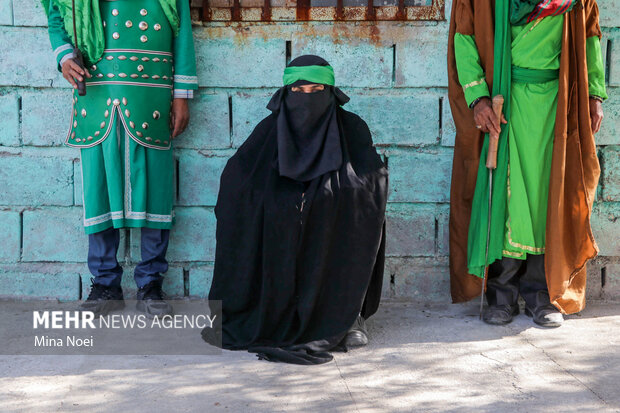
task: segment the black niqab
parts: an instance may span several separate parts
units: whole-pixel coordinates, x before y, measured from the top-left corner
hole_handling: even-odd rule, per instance
[[[281,175],[302,182],[306,182],[326,173],[339,169],[342,164],[342,156],[341,141],[336,112],[338,106],[347,102],[348,97],[331,85],[325,85],[323,90],[311,93],[297,92],[292,91],[293,87],[312,83],[301,80],[280,89],[269,103],[268,108],[277,114],[278,169]],[[288,66],[328,66],[327,62],[318,56],[306,55],[293,60]]]

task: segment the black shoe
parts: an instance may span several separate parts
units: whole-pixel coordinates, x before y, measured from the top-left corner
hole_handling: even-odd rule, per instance
[[[151,318],[164,316],[173,314],[172,306],[166,302],[163,298],[162,284],[163,280],[156,280],[149,283],[143,287],[138,289],[137,294],[137,302],[136,306],[137,310],[146,313],[147,316]]]
[[[361,347],[367,345],[369,341],[368,334],[365,324],[365,319],[360,315],[359,315],[353,325],[349,330],[343,340],[343,345],[347,348]]]
[[[105,316],[112,311],[121,309],[125,306],[121,287],[114,287],[101,285],[96,283],[91,279],[91,288],[88,298],[79,307],[80,311],[89,311],[94,313],[96,317]]]
[[[525,310],[525,314],[530,317],[533,317],[533,321],[537,324],[543,327],[551,328],[560,327],[564,320],[563,315],[558,311],[556,307],[551,304],[540,306],[532,310],[526,306]]]
[[[519,314],[519,305],[492,305],[487,307],[484,311],[483,316],[483,321],[488,324],[495,325],[506,325],[513,321],[513,317]]]

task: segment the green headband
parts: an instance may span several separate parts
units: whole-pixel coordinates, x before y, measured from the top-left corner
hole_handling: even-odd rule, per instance
[[[286,67],[284,71],[283,80],[285,86],[289,85],[297,81],[302,80],[314,83],[335,86],[335,78],[333,68],[329,66],[310,65],[312,66],[294,66]]]

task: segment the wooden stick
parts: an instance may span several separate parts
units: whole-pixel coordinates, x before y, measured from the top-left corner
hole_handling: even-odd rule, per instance
[[[489,144],[486,165],[487,169],[496,169],[497,165],[497,156],[499,135],[491,131],[489,138]],[[501,128],[502,113],[504,102],[504,97],[501,95],[496,95],[492,100],[492,104],[495,115]]]

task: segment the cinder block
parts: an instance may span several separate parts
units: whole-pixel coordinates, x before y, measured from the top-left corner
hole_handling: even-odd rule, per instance
[[[437,229],[437,254],[441,256],[449,256],[449,220],[450,208],[449,204],[442,204],[437,206],[437,211],[436,216],[438,228]]]
[[[608,301],[620,301],[620,264],[616,263],[611,263],[606,265],[605,266],[605,271],[606,277],[605,284],[602,289],[602,298]]]
[[[208,264],[189,268],[189,290],[190,296],[193,296],[203,298],[207,298],[210,290],[213,278],[213,264]]]
[[[12,0],[0,0],[0,25],[9,25],[7,26],[13,25],[13,13]]]
[[[71,268],[50,264],[39,265],[23,264],[0,265],[0,296],[13,299],[18,298],[56,299],[63,300],[77,300],[79,297],[80,274]]]
[[[5,146],[20,146],[19,135],[19,97],[14,93],[3,94],[0,91],[0,117],[2,124],[0,128],[0,145]]]
[[[0,152],[0,162],[2,166],[0,170],[0,205],[58,205],[67,206],[73,204],[73,167],[72,160],[64,157],[57,157],[55,151],[25,151],[12,153],[6,152]]]
[[[603,148],[601,151],[603,160],[603,174],[601,183],[602,185],[602,195],[604,201],[620,201],[620,146],[611,146]]]
[[[176,220],[175,225],[171,233],[170,244],[167,255],[170,262],[213,261],[215,256],[215,232],[216,224],[215,215],[212,208],[192,207],[180,207],[175,209],[176,215]]]
[[[441,107],[442,116],[441,133],[441,142],[442,146],[454,147],[455,141],[456,129],[450,106],[450,103],[447,94],[443,96]]]
[[[57,70],[57,64],[48,38],[47,29],[43,28],[0,26],[0,55],[4,57],[0,61],[0,85],[12,86],[45,87],[53,86],[62,87],[70,87]],[[19,53],[16,53],[16,48],[19,48]]]
[[[394,277],[394,296],[397,298],[405,298],[429,302],[450,302],[450,292],[449,271],[447,259],[400,258],[388,258],[386,261],[386,276],[390,275]]]
[[[599,8],[600,14],[600,22],[601,26],[610,27],[620,27],[620,16],[617,12],[617,4],[615,0],[598,0],[597,3]]]
[[[228,95],[223,93],[217,93],[207,92],[201,88],[194,96],[194,99],[190,100],[189,104],[190,110],[190,122],[187,129],[183,134],[176,138],[173,143],[176,148],[215,149],[229,148],[231,145],[229,112]]]
[[[0,228],[2,228],[3,235],[2,248],[0,248],[0,262],[17,262],[20,258],[20,251],[21,221],[19,212],[13,211],[0,211]]]
[[[73,93],[69,90],[61,90],[43,89],[30,92],[24,92],[22,95],[22,140],[24,145],[35,146],[56,146],[63,145],[65,141],[70,127],[72,106],[71,100]],[[79,156],[77,149],[76,156]]]
[[[228,32],[216,39],[210,37],[211,33],[204,28],[195,28],[194,33],[198,77],[200,86],[223,87],[279,87],[282,83],[282,75],[285,64],[285,39],[266,39],[260,36],[252,37],[252,28],[248,28],[249,33],[244,33],[243,41],[238,41],[233,28],[227,28]]]
[[[436,26],[421,25],[408,27],[408,41],[396,43],[396,79],[395,86],[400,87],[447,87],[447,54],[448,24],[440,24]]]
[[[431,256],[435,255],[435,205],[407,204],[389,204],[387,210],[387,241],[386,252],[388,256],[410,257],[425,256]]]
[[[452,154],[450,150],[438,149],[440,150],[426,151],[402,150],[387,153],[390,173],[390,191],[388,201],[393,202],[448,202],[451,176]]]
[[[620,256],[620,242],[618,242],[618,234],[620,234],[620,203],[604,202],[595,205],[593,210],[592,219],[592,226],[595,238],[599,247],[601,256]]]
[[[216,202],[218,193],[221,174],[229,157],[217,156],[201,151],[184,150],[179,152],[179,194],[178,205],[191,205],[214,206]]]
[[[604,266],[604,262],[599,258],[595,258],[597,259],[592,260],[587,263],[587,273],[586,296],[586,300],[600,300],[603,294],[601,276],[601,270]]]
[[[273,88],[272,91],[255,93],[245,92],[238,92],[232,95],[233,119],[233,147],[239,147],[248,138],[258,123],[271,113],[266,107],[274,93],[278,90]]]
[[[436,145],[439,140],[439,96],[434,94],[416,92],[404,95],[396,95],[392,93],[372,94],[358,92],[351,96],[351,101],[343,107],[360,115],[368,124],[376,144],[387,144],[413,146]]]
[[[19,0],[19,2],[14,0],[15,5],[14,10],[14,26],[47,26],[47,16],[40,0]]]
[[[610,61],[606,62],[609,66],[609,75],[608,84],[611,86],[620,86],[620,28],[605,30],[605,34],[608,39],[611,40],[611,51],[606,53],[610,57]]]
[[[22,260],[26,262],[38,261],[53,262],[85,262],[88,254],[88,240],[83,228],[83,213],[82,208],[48,208],[23,211],[23,245]]]
[[[292,58],[302,55],[311,54],[320,56],[327,60],[334,69],[337,86],[364,87],[389,87],[392,82],[392,70],[393,52],[392,47],[384,45],[378,45],[365,41],[361,42],[355,37],[347,38],[342,36],[336,43],[333,37],[322,37],[308,36],[303,31],[292,41]]]
[[[75,159],[73,163],[74,173],[73,171],[74,181],[74,205],[81,206],[83,205],[83,179],[81,165],[81,159]]]
[[[596,143],[599,145],[620,145],[620,88],[607,87],[607,91],[609,99],[603,103],[604,117],[599,133],[595,137]]]

